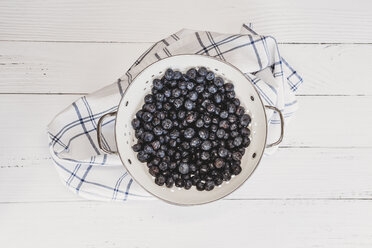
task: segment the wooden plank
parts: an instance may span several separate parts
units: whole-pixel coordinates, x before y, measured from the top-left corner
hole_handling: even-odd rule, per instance
[[[85,93],[91,92],[113,82],[123,74],[140,55],[144,51],[149,47],[151,43],[110,44],[88,43],[56,43],[34,42],[0,42],[0,93]],[[303,77],[305,82],[299,89],[298,94],[313,95],[372,95],[372,89],[368,80],[370,68],[370,59],[372,55],[372,45],[319,45],[309,44],[305,45],[293,44],[282,44],[280,47],[282,55],[290,62]]]
[[[178,207],[155,201],[150,204],[141,202],[126,205],[89,202],[81,203],[4,204],[0,204],[0,211],[2,215],[0,225],[1,236],[0,241],[4,247],[15,247],[20,248],[27,247],[31,244],[36,244],[40,247],[147,247],[179,247],[241,247],[276,247],[278,243],[282,247],[294,248],[301,247],[353,248],[372,247],[372,228],[371,201],[313,201],[309,200],[293,201],[260,201],[222,201],[212,204],[194,207]]]
[[[372,133],[368,131],[371,126],[371,121],[368,117],[372,115],[372,110],[370,107],[372,100],[371,96],[326,96],[322,97],[312,96],[307,96],[303,97],[297,97],[301,108],[296,113],[293,121],[287,128],[287,133],[284,139],[283,146],[338,147],[371,147]],[[364,115],[368,118],[364,120]]]
[[[269,0],[238,0],[226,1],[222,0],[192,1],[175,2],[170,0],[148,1],[144,0],[134,1],[125,1],[117,0],[104,2],[97,0],[59,1],[46,1],[6,0],[0,2],[0,34],[1,40],[36,40],[59,41],[126,41],[145,42],[158,40],[185,27],[195,29],[201,29],[232,33],[239,32],[242,22],[253,22],[258,32],[275,36],[280,42],[327,42],[372,43],[372,8],[370,1],[323,1],[319,0],[309,1],[298,1],[288,0],[277,2],[273,2]]]
[[[243,199],[368,199],[372,199],[372,180],[371,182],[372,172],[370,165],[372,149],[366,149],[296,148],[287,149],[281,148],[275,155],[268,157],[264,157],[254,174],[243,186],[227,198],[232,200]],[[60,180],[50,158],[40,158],[30,157],[25,159],[19,158],[0,159],[0,203],[13,202],[83,201],[78,197],[66,188]],[[350,180],[357,177],[359,180]]]

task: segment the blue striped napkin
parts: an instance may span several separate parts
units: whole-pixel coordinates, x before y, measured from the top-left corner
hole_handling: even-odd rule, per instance
[[[259,35],[252,30],[250,26],[244,24],[239,34],[224,34],[204,31],[182,30],[156,43],[147,50],[117,82],[111,84],[87,96],[80,98],[57,115],[48,126],[48,132],[50,152],[56,168],[63,182],[69,189],[83,197],[90,199],[102,200],[125,201],[129,199],[152,199],[152,197],[137,184],[133,180],[128,174],[117,155],[105,154],[99,150],[96,136],[97,122],[102,115],[116,110],[125,89],[142,69],[151,64],[163,58],[178,54],[199,54],[214,57],[231,63],[241,70],[250,79],[257,89],[264,103],[264,104],[278,107],[284,115],[286,125],[297,108],[297,103],[294,93],[302,82],[302,79],[280,54],[276,40],[270,36]],[[269,130],[268,143],[275,141],[280,133],[280,122],[278,114],[267,111]],[[104,145],[107,149],[115,150],[115,144],[113,130],[114,119],[108,119],[103,123]],[[265,154],[273,153],[276,148],[266,149]]]

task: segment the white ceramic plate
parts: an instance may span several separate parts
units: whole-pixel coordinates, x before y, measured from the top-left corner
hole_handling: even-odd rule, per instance
[[[163,59],[149,66],[138,75],[127,89],[119,105],[116,119],[115,132],[118,152],[122,161],[129,173],[137,183],[150,193],[159,198],[167,202],[179,205],[191,205],[202,204],[214,201],[229,195],[246,181],[256,168],[263,154],[266,143],[267,129],[267,121],[264,106],[256,90],[248,78],[245,77],[243,73],[233,66],[229,64],[213,58],[199,55],[179,55]],[[174,186],[173,188],[161,187],[154,183],[154,179],[149,173],[146,164],[139,161],[131,147],[137,142],[131,123],[137,111],[141,108],[144,103],[144,95],[151,93],[152,81],[155,78],[162,77],[166,69],[170,68],[174,70],[185,72],[192,67],[199,67],[203,66],[212,71],[217,75],[223,77],[226,82],[232,82],[235,87],[236,94],[252,119],[252,121],[249,127],[251,131],[251,142],[242,159],[242,172],[238,175],[233,177],[229,182],[225,182],[211,191],[197,191],[194,186],[189,190],[181,189]]]

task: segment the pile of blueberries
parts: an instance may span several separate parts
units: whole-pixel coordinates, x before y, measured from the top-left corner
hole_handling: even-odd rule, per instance
[[[205,68],[190,68],[185,74],[168,68],[162,78],[153,80],[152,93],[145,96],[143,108],[136,113],[136,118],[132,120],[132,125],[135,130],[135,135],[138,141],[132,148],[137,153],[138,160],[147,164],[149,172],[155,179],[155,183],[160,186],[172,187],[174,186],[189,189],[194,185],[198,191],[206,190],[210,191],[216,186],[220,185],[225,181],[229,181],[233,175],[237,175],[242,171],[241,164],[241,159],[250,143],[250,131],[248,126],[252,120],[240,104],[240,100],[236,98],[233,83],[224,83],[224,80]]]

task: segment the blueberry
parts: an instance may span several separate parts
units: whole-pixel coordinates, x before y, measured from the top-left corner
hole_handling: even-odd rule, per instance
[[[171,109],[172,107],[172,105],[171,104],[167,102],[168,103],[163,104],[163,109],[167,111]]]
[[[242,154],[239,152],[234,152],[232,155],[233,160],[238,161],[240,161],[242,157]]]
[[[212,94],[215,94],[217,91],[217,87],[214,85],[210,85],[208,88],[208,92]]]
[[[206,68],[204,67],[200,67],[198,70],[198,74],[201,76],[206,76],[208,72]]]
[[[170,170],[174,170],[177,166],[177,163],[175,162],[170,162],[169,167]]]
[[[180,132],[177,130],[173,130],[170,134],[170,138],[172,139],[176,139],[180,136]]]
[[[153,95],[149,94],[147,95],[146,95],[144,99],[145,103],[153,103],[154,97],[153,99]]]
[[[207,107],[207,111],[210,113],[214,113],[216,109],[216,106],[213,104],[209,104]]]
[[[232,169],[232,174],[236,175],[240,174],[240,173],[242,170],[241,166],[237,165],[234,165],[230,168]]]
[[[213,72],[209,71],[206,75],[206,79],[209,81],[210,81],[214,80],[215,76]]]
[[[226,157],[227,157],[228,153],[228,150],[224,148],[219,148],[218,153],[219,156],[223,158]]]
[[[208,115],[204,115],[203,120],[206,125],[210,124],[211,122],[212,121],[210,116]]]
[[[153,176],[155,177],[160,172],[158,167],[156,166],[151,166],[149,169],[149,173]]]
[[[174,71],[173,79],[176,80],[177,80],[181,79],[182,75],[182,73],[178,71]]]
[[[172,177],[168,177],[166,181],[166,187],[170,188],[173,187],[174,183],[174,179]]]
[[[213,181],[207,181],[205,184],[205,189],[206,191],[210,191],[213,190],[215,185]]]
[[[243,140],[243,144],[242,142],[243,147],[248,147],[251,141],[250,140],[248,137],[244,137]]]
[[[218,87],[219,87],[223,86],[224,82],[224,80],[220,77],[216,77],[214,80],[214,84]]]
[[[218,126],[216,125],[211,125],[210,127],[210,131],[213,133],[217,132],[218,128]]]
[[[196,147],[200,146],[201,142],[199,138],[193,138],[190,143],[191,148],[192,147]]]
[[[190,81],[191,82],[187,82],[186,88],[190,91],[194,88],[194,83]]]
[[[219,94],[215,94],[214,97],[214,102],[218,104],[222,102],[222,96]]]
[[[165,154],[164,150],[158,150],[156,154],[156,156],[160,158],[164,158],[165,156]]]
[[[232,123],[230,126],[230,130],[233,131],[237,129],[238,127],[237,123]]]
[[[205,188],[205,183],[203,181],[199,180],[198,180],[196,184],[196,189],[199,191],[203,191]]]
[[[250,133],[250,129],[249,129],[245,127],[246,128],[242,128],[240,132],[242,133],[240,134],[246,137],[248,137],[249,136],[251,132]]]
[[[164,77],[168,80],[169,80],[173,79],[174,75],[174,71],[173,70],[169,68],[169,69],[166,70]]]
[[[217,178],[216,176],[214,180],[215,186],[218,186],[222,184],[223,183],[223,179],[222,178],[218,176]]]
[[[162,127],[166,130],[168,130],[172,128],[173,126],[173,122],[171,120],[167,119],[165,119],[162,123]]]
[[[166,179],[165,178],[163,175],[158,175],[155,179],[155,183],[160,186],[163,186],[165,182]]]
[[[234,138],[238,136],[240,134],[236,131],[232,131],[230,134],[231,137]]]
[[[201,129],[198,133],[199,137],[204,140],[208,139],[209,135],[209,132],[205,129]]]
[[[197,125],[195,126],[199,128],[203,127],[204,123],[205,122],[201,119],[199,119],[197,120],[195,125]]]
[[[139,120],[135,118],[136,119],[133,119],[131,123],[133,128],[135,129],[135,130],[139,128],[141,123],[140,122]]]
[[[139,151],[137,154],[137,157],[140,162],[146,162],[149,158],[150,157],[149,154],[148,154],[143,151]]]
[[[206,140],[207,141],[203,141],[202,145],[201,143],[201,148],[205,151],[207,151],[211,149],[212,145],[210,141]]]
[[[159,149],[161,145],[159,141],[157,140],[155,141],[154,141],[151,143],[152,147],[154,150],[158,150]]]
[[[236,115],[241,116],[245,113],[245,111],[244,107],[240,106],[236,109]]]
[[[168,89],[164,91],[164,96],[167,98],[171,97],[171,91],[172,90]]]
[[[133,151],[138,152],[141,150],[141,145],[137,143],[138,144],[133,145],[132,147]]]
[[[196,91],[192,91],[188,94],[188,98],[192,101],[196,101],[198,97],[198,95]]]
[[[236,97],[233,101],[234,105],[238,107],[239,107],[241,103],[239,99],[237,98]]]
[[[176,187],[180,187],[180,188],[184,187],[185,183],[185,180],[181,179],[177,179],[175,182]]]
[[[227,106],[228,111],[230,114],[234,114],[236,111],[236,106],[233,104],[229,103]]]
[[[226,111],[221,111],[219,116],[223,119],[229,118],[228,117],[228,112]]]
[[[190,79],[195,79],[196,75],[197,75],[197,71],[193,68],[192,68],[188,70],[186,74]]]
[[[201,155],[201,159],[203,160],[207,160],[211,157],[210,156],[208,152],[202,152]]]
[[[224,87],[226,91],[226,92],[230,92],[234,90],[234,85],[231,83],[226,83],[224,86]]]
[[[229,181],[231,178],[231,172],[230,174],[229,170],[225,170],[224,172],[223,170],[222,176],[224,181]]]
[[[203,85],[198,85],[198,87],[197,85],[195,89],[197,93],[202,93],[204,90],[205,89]]]
[[[153,141],[154,137],[154,135],[153,134],[149,132],[145,132],[144,135],[144,137],[143,138],[145,142],[149,142]]]
[[[178,118],[180,119],[184,119],[186,115],[186,112],[181,110],[181,111],[178,112]]]
[[[195,121],[196,121],[197,117],[197,113],[195,112],[189,112],[186,117],[186,121],[189,123],[191,123]]]
[[[172,97],[176,98],[180,97],[181,93],[181,90],[177,88],[176,88],[172,90]]]
[[[189,180],[185,180],[184,188],[187,190],[189,190],[192,186],[192,181],[188,179]]]
[[[205,82],[205,77],[201,76],[197,76],[199,77],[196,77],[196,82],[200,84],[206,83]]]
[[[195,134],[195,130],[192,128],[187,128],[184,133],[184,137],[188,139],[191,139]]]
[[[161,122],[161,120],[160,119],[155,117],[156,118],[153,118],[152,122],[151,122],[153,126],[156,126],[160,124]]]
[[[219,127],[225,129],[229,128],[229,124],[227,120],[223,120],[219,123]]]
[[[217,158],[214,162],[214,166],[218,169],[222,168],[225,164],[225,161],[221,158]]]
[[[250,124],[251,120],[250,116],[246,114],[244,114],[240,119],[240,124],[244,127],[246,127]]]
[[[159,166],[159,169],[163,171],[166,171],[168,168],[168,163],[166,162],[161,162]]]
[[[164,130],[159,126],[155,126],[157,127],[154,127],[153,131],[155,135],[160,136],[158,135],[162,135]]]
[[[224,132],[226,131],[222,129],[218,129],[216,133],[217,137],[221,139],[224,137],[226,132]]]
[[[236,91],[229,91],[231,92],[227,92],[226,97],[229,99],[234,99],[236,95],[235,92]]]
[[[241,145],[243,140],[241,136],[240,138],[239,136],[235,138],[233,142],[234,146],[238,147],[239,146]]]
[[[152,114],[148,112],[144,112],[142,116],[142,120],[146,122],[151,122],[153,118],[153,115]]]
[[[185,108],[188,110],[193,110],[191,109],[195,108],[195,103],[190,100],[186,100],[184,104]]]
[[[154,79],[153,82],[154,88],[157,90],[161,90],[164,86],[162,82],[160,82],[162,81],[158,79]]]
[[[235,123],[237,120],[238,119],[236,115],[229,115],[228,120],[230,123]]]
[[[136,117],[139,119],[142,119],[143,112],[144,111],[140,110],[136,113]]]
[[[178,84],[178,88],[181,90],[185,90],[187,86],[187,82],[183,81],[185,82],[181,82]]]
[[[188,173],[189,173],[189,165],[186,163],[182,163],[180,164],[178,169],[180,173],[184,175]]]
[[[178,98],[173,102],[174,107],[177,109],[179,109],[183,104],[183,103],[182,99]]]

